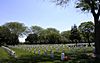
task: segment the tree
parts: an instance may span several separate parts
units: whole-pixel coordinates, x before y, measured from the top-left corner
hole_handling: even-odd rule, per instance
[[[70,40],[71,31],[69,30],[67,31],[65,31],[61,32],[62,40],[61,42],[67,43],[71,43],[69,42]]]
[[[94,26],[93,22],[89,21],[90,22],[84,22],[79,25],[79,28],[78,28],[80,32],[84,38],[85,41],[85,38],[88,42],[90,47],[90,43],[93,39],[94,41],[94,35],[93,37],[94,31]]]
[[[40,43],[46,43],[44,44],[48,43],[47,38],[46,38],[48,33],[47,30],[44,29],[44,31],[43,29],[40,33],[39,31],[39,39]]]
[[[27,43],[31,44],[36,44],[38,40],[38,35],[36,34],[29,34],[25,40]],[[29,42],[27,42],[27,41],[28,41]]]
[[[60,34],[57,32],[59,31],[53,28],[48,28],[44,30],[42,30],[39,34],[40,42],[43,43],[47,43],[51,44],[58,43],[60,39]]]
[[[18,38],[23,36],[25,33],[27,27],[22,23],[14,22],[8,22],[10,23],[5,23],[3,26],[7,28],[8,30],[9,28],[10,33],[9,40],[10,41],[6,43],[8,44],[13,45],[20,43],[19,42]],[[14,40],[15,40],[15,41],[14,42]]]
[[[0,45],[3,45],[9,41],[10,34],[11,34],[9,29],[3,26],[0,26]]]
[[[70,40],[70,36],[71,32],[69,29],[69,31],[65,31],[61,32],[61,36],[65,37],[66,39]]]
[[[9,41],[5,44],[10,45],[18,45],[19,43],[18,35],[17,35],[13,33],[11,33],[9,39]]]
[[[75,25],[74,26],[73,25],[71,29],[70,40],[71,38],[72,42],[75,42],[77,47],[77,43],[77,42],[81,40],[81,38],[78,30],[76,25]]]
[[[55,44],[60,43],[60,36],[61,38],[60,34],[59,34],[55,32],[50,32],[49,34],[48,32],[47,38],[49,43],[51,44]]]
[[[100,34],[100,20],[99,22],[100,14],[100,0],[77,0],[76,7],[77,8],[79,8],[83,11],[90,11],[94,18],[95,30],[95,50],[96,58],[100,58],[100,37],[99,39],[100,35],[99,32]],[[67,4],[68,2],[69,1],[71,0],[56,0],[54,1],[59,5]]]
[[[46,28],[48,29],[44,29],[40,31],[38,30],[40,32],[37,33],[29,34],[25,40],[26,40],[26,43],[34,44],[38,44],[36,43],[41,44],[50,44],[59,43],[60,38],[60,34],[57,32],[59,31],[53,28]],[[35,31],[37,29],[36,27]],[[27,41],[28,41],[28,42],[27,43]]]
[[[27,27],[22,23],[14,22],[10,22],[3,25],[3,26],[7,27],[10,31],[12,33],[18,35],[18,37],[22,36],[26,30]]]
[[[0,27],[0,44],[3,45],[5,44],[10,45],[14,45],[19,44],[18,36],[10,32],[10,31],[7,27],[1,26]]]
[[[53,28],[47,28],[48,31],[59,33],[59,31],[57,29]]]
[[[30,28],[32,33],[39,33],[42,29],[43,31],[43,28],[39,26],[31,26],[31,28]]]

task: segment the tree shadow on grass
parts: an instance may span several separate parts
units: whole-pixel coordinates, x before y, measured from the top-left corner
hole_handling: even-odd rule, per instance
[[[54,54],[54,58],[51,58],[49,53],[47,56],[42,55],[44,54],[37,55],[39,54],[27,55],[23,55],[19,57],[15,58],[11,57],[8,59],[4,59],[0,60],[0,63],[98,63],[98,61],[96,61],[92,58],[88,56],[85,54],[80,54],[76,55],[69,53],[65,53],[65,55],[67,55],[71,57],[71,58],[75,58],[67,61],[62,61],[60,60],[61,56],[60,57],[61,53],[55,52]],[[100,62],[99,61],[99,63],[100,63]]]
[[[52,63],[56,60],[61,59],[58,57],[54,58],[56,57],[52,58],[51,59],[50,55],[44,56],[42,53],[41,55],[35,54],[36,55],[31,56],[33,55],[28,56],[30,55],[25,55],[18,58],[17,60],[25,61],[23,62],[26,63],[30,63],[28,62],[32,63],[36,63],[43,62],[41,63],[46,62],[52,62]]]
[[[0,59],[0,63],[13,63],[14,60],[15,62],[15,58],[11,57],[10,57],[6,59],[2,58],[4,59]]]
[[[34,55],[23,55],[19,57],[15,58],[3,59],[2,59],[1,63],[62,63],[62,61],[60,59],[60,55],[56,54],[55,56],[54,54],[54,58],[51,58],[49,53],[47,56],[45,56],[42,54],[40,55],[36,54]]]

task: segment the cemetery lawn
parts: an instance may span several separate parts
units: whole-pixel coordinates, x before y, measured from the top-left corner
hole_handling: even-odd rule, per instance
[[[46,44],[46,48],[42,48],[41,44],[39,47],[34,47],[36,48],[32,47],[8,47],[11,49],[15,51],[16,52],[16,56],[18,57],[14,58],[10,58],[9,61],[9,62],[16,63],[93,63],[94,61],[94,59],[90,56],[93,52],[93,48],[91,47],[73,47],[69,48],[64,46],[65,47],[60,47],[58,51],[57,51],[55,46],[52,46],[52,50],[54,53],[54,58],[52,58],[50,57],[50,53],[51,49],[49,45],[48,47]],[[71,58],[71,59],[67,61],[63,61],[59,60],[61,59],[61,54],[63,50],[65,54],[65,55]],[[47,47],[47,54],[45,57],[44,52],[44,51]],[[3,51],[2,53],[4,56],[5,57],[8,55],[3,54]],[[36,50],[36,52],[34,55],[34,50]],[[40,49],[40,54],[38,54],[38,52]],[[5,53],[7,54],[6,51]]]
[[[1,46],[0,49],[0,63],[2,62],[6,62],[11,58],[7,52],[8,51],[5,51]]]

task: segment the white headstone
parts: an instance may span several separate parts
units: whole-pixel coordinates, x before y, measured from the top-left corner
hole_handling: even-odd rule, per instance
[[[64,53],[64,49],[63,48],[62,53]]]
[[[44,51],[44,55],[47,56],[47,51]]]
[[[54,55],[53,51],[51,51],[50,56],[53,60],[54,57]]]
[[[34,55],[36,52],[36,50],[34,50]]]
[[[60,51],[59,50],[59,48],[56,48],[56,52]]]
[[[40,55],[40,50],[38,50],[38,55]]]

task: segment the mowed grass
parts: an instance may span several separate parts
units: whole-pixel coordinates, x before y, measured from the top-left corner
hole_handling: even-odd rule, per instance
[[[2,62],[6,62],[11,58],[7,52],[8,51],[5,51],[1,46],[0,49],[0,63]]]
[[[2,48],[0,46],[0,60],[5,59],[9,59],[10,56],[8,55],[7,51],[6,51]]]
[[[20,57],[24,55],[31,55],[31,51],[30,53],[29,51],[17,48],[9,48],[15,51],[17,57]]]
[[[94,60],[89,57],[90,56],[85,55],[88,54],[93,53],[93,48],[91,47],[85,47],[77,48],[73,47],[69,49],[70,48],[65,47],[67,48],[60,48],[58,52],[57,52],[55,48],[52,49],[52,51],[54,52],[54,56],[53,60],[50,56],[50,49],[51,51],[50,47],[47,52],[47,56],[44,56],[44,49],[40,48],[38,49],[37,47],[36,54],[35,54],[32,52],[36,49],[32,48],[31,50],[26,50],[22,48],[10,48],[16,52],[17,59],[12,61],[12,62],[17,63],[88,63],[93,61]],[[69,56],[71,59],[72,60],[64,61],[59,60],[61,59],[61,55],[63,49],[64,51],[66,56]],[[38,50],[42,51],[40,53],[40,55],[38,55]]]

